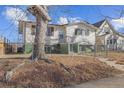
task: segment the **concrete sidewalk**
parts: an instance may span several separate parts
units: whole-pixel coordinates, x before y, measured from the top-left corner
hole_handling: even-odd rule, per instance
[[[98,59],[102,62],[103,62],[111,66],[113,66],[117,69],[124,71],[124,65],[116,64],[116,61],[109,61],[109,59],[107,58],[96,58]]]

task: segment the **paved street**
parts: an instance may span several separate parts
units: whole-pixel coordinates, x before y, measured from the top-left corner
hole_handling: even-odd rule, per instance
[[[77,85],[72,86],[70,87],[77,88],[124,88],[124,75],[118,75],[120,76],[111,77],[98,80],[91,81]]]

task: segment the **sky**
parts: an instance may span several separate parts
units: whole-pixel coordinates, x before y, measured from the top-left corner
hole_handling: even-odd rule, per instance
[[[108,19],[115,28],[118,31],[124,33],[124,6],[107,6],[89,5],[70,5],[66,6],[62,5],[57,5],[59,6],[49,6],[49,14],[52,20],[50,23],[59,24],[64,24],[74,22],[86,21],[92,24],[101,20],[103,20],[106,15]],[[0,36],[3,36],[7,38],[11,41],[13,42],[17,42],[21,40],[20,38],[19,40],[18,27],[18,20],[24,20],[29,21],[27,20],[35,21],[35,17],[28,12],[27,9],[28,6],[22,5],[18,6],[5,6],[1,5],[0,8]],[[122,14],[121,16],[119,15]]]

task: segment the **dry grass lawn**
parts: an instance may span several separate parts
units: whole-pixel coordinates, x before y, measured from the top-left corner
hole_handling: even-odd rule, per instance
[[[112,60],[118,61],[115,63],[119,64],[124,65],[124,52],[109,52],[108,54],[109,60],[114,61]]]
[[[29,59],[21,60],[23,59],[2,59],[0,62],[0,87],[63,87],[78,83],[85,82],[91,80],[103,78],[115,75],[121,73],[121,71],[117,70],[114,68],[107,65],[92,57],[80,56],[52,56],[48,58],[54,62],[54,63],[49,64],[42,60],[38,62],[31,63]],[[17,65],[23,63],[21,62],[25,62],[25,65],[22,66],[15,71],[17,72],[13,74],[11,81],[7,82],[4,82],[4,74],[8,71],[17,66]]]

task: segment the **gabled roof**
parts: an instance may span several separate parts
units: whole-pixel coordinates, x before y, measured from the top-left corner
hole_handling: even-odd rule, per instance
[[[99,21],[93,24],[94,26],[99,28],[103,23],[105,20],[106,19]]]
[[[112,24],[107,20],[106,21],[112,30],[115,34],[124,38],[124,35],[116,30]]]
[[[115,29],[111,23],[106,19],[102,20],[93,24],[95,26],[99,28],[102,24],[106,21],[111,29],[112,29],[113,33],[114,33],[119,36],[124,37],[124,35],[121,33],[120,33],[116,30]]]

